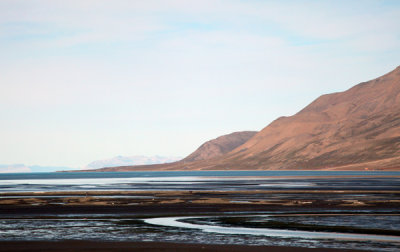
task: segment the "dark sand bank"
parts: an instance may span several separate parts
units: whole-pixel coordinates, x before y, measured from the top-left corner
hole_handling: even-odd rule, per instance
[[[156,215],[204,213],[241,212],[288,211],[347,210],[400,210],[400,191],[389,190],[385,191],[365,190],[297,190],[263,191],[255,190],[253,191],[143,191],[83,192],[55,192],[33,193],[0,193],[0,216],[6,214],[81,214],[106,214],[110,213],[121,214],[126,213],[139,215],[143,214]]]
[[[57,251],[64,252],[77,251],[90,252],[94,251],[98,252],[115,251],[122,252],[129,251],[136,252],[140,251],[153,252],[167,252],[171,251],[178,252],[262,252],[336,252],[343,251],[350,252],[363,251],[361,250],[352,250],[321,248],[308,248],[292,247],[270,246],[256,246],[234,245],[221,245],[199,244],[168,243],[156,242],[110,242],[88,241],[2,241],[0,244],[0,251],[27,251],[31,252],[44,251]]]

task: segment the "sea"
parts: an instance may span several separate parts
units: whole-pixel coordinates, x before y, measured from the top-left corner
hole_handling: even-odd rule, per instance
[[[144,190],[243,190],[275,188],[300,188],[313,186],[312,182],[297,181],[289,179],[295,177],[341,177],[341,176],[350,178],[359,177],[363,178],[374,177],[393,177],[400,176],[400,171],[139,171],[135,172],[51,172],[47,173],[43,172],[33,173],[4,173],[0,174],[0,192],[36,192],[41,191],[45,192],[54,191],[83,191],[100,190],[104,191],[111,190],[133,190],[137,191]],[[378,189],[379,185],[371,180],[363,186]],[[398,189],[398,183],[393,184],[389,181],[385,184],[380,184],[386,188],[392,184],[394,190]],[[346,178],[342,183],[337,184],[338,189],[346,183]],[[363,185],[359,184],[352,189],[362,189]],[[324,187],[333,187],[327,183]],[[320,187],[324,180],[321,180]]]

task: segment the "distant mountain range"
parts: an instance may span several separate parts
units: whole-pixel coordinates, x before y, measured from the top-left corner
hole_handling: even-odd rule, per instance
[[[100,171],[170,170],[280,170],[284,169],[297,170],[374,170],[378,169],[393,170],[400,170],[400,66],[391,72],[373,80],[361,83],[346,91],[321,96],[299,112],[292,116],[279,118],[254,135],[249,134],[249,139],[244,141],[232,149],[231,141],[213,141],[225,138],[218,138],[204,144],[196,151],[181,161],[166,164],[152,165],[126,166],[100,169]],[[240,133],[235,133],[231,136],[236,136]]]
[[[122,166],[137,165],[141,165],[158,164],[174,162],[183,158],[179,157],[173,157],[157,156],[159,155],[153,156],[141,156],[137,155],[139,156],[118,156],[108,159],[106,159],[94,161],[89,164],[84,168],[87,169],[93,169],[107,167]]]
[[[64,170],[73,170],[73,168],[67,167],[60,167],[46,166],[42,166],[34,165],[30,166],[22,164],[13,164],[9,165],[0,165],[0,173],[20,173],[27,172],[25,173],[34,172],[52,172]]]
[[[160,164],[174,162],[183,158],[179,157],[175,157],[156,156],[141,156],[118,156],[108,159],[94,161],[87,165],[84,169],[88,170],[106,167],[134,165],[139,165]],[[77,168],[75,169],[69,167],[49,166],[28,165],[22,164],[12,164],[8,165],[4,164],[0,166],[0,173],[24,173],[35,172],[47,172],[66,171],[71,170],[76,171],[81,170]]]

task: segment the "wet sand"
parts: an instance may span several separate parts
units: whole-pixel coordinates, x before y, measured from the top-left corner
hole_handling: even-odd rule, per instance
[[[254,190],[250,191],[110,191],[66,192],[0,193],[0,216],[6,214],[18,214],[23,215],[52,213],[67,214],[77,214],[81,213],[90,214],[127,213],[141,215],[145,214],[154,215],[184,214],[199,213],[244,212],[283,211],[287,210],[296,211],[343,210],[369,210],[373,211],[384,210],[400,210],[400,190],[377,191],[373,190],[281,190],[277,191],[265,190]]]
[[[137,252],[141,251],[152,252],[168,252],[172,251],[179,252],[250,252],[323,252],[337,252],[341,251],[352,252],[363,251],[361,250],[353,250],[318,248],[305,248],[293,247],[271,246],[256,246],[234,245],[221,245],[199,244],[166,243],[158,242],[109,242],[87,241],[58,241],[54,242],[48,241],[26,241],[20,242],[10,241],[4,242],[0,242],[0,251],[12,251],[35,252],[40,251],[44,252],[51,251],[69,252],[74,251],[90,252],[94,251],[99,252],[126,252]]]
[[[27,218],[38,219],[61,215],[82,215],[84,219],[97,215],[130,216],[136,218],[141,218],[165,216],[193,216],[237,214],[245,213],[254,214],[260,213],[283,214],[288,213],[301,215],[314,214],[335,214],[339,212],[356,215],[360,213],[373,215],[386,214],[400,214],[400,192],[397,181],[389,181],[380,178],[375,181],[370,178],[366,180],[343,180],[339,178],[328,180],[318,178],[318,184],[297,189],[278,187],[266,190],[253,189],[251,182],[237,185],[235,181],[221,182],[225,185],[241,186],[242,190],[185,190],[185,185],[176,190],[153,190],[131,191],[127,190],[111,191],[93,191],[19,192],[0,192],[0,219],[12,219]],[[29,241],[29,236],[20,241],[0,241],[0,251],[192,251],[291,251],[347,251],[342,249],[285,247],[252,246],[242,245],[224,245],[148,242],[131,242],[79,241],[75,240],[67,241]],[[315,178],[299,178],[295,181],[300,183],[311,181]],[[371,188],[373,182],[375,187]],[[202,185],[197,188],[206,187]]]

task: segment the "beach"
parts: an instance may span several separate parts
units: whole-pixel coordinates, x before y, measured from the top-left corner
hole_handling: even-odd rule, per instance
[[[308,176],[250,177],[176,177],[115,180],[97,185],[92,179],[80,184],[73,179],[60,185],[53,181],[5,181],[0,196],[0,251],[77,251],[126,251],[345,251],[395,251],[400,244],[400,202],[399,177],[393,176]],[[13,186],[24,189],[19,191],[12,189]]]

